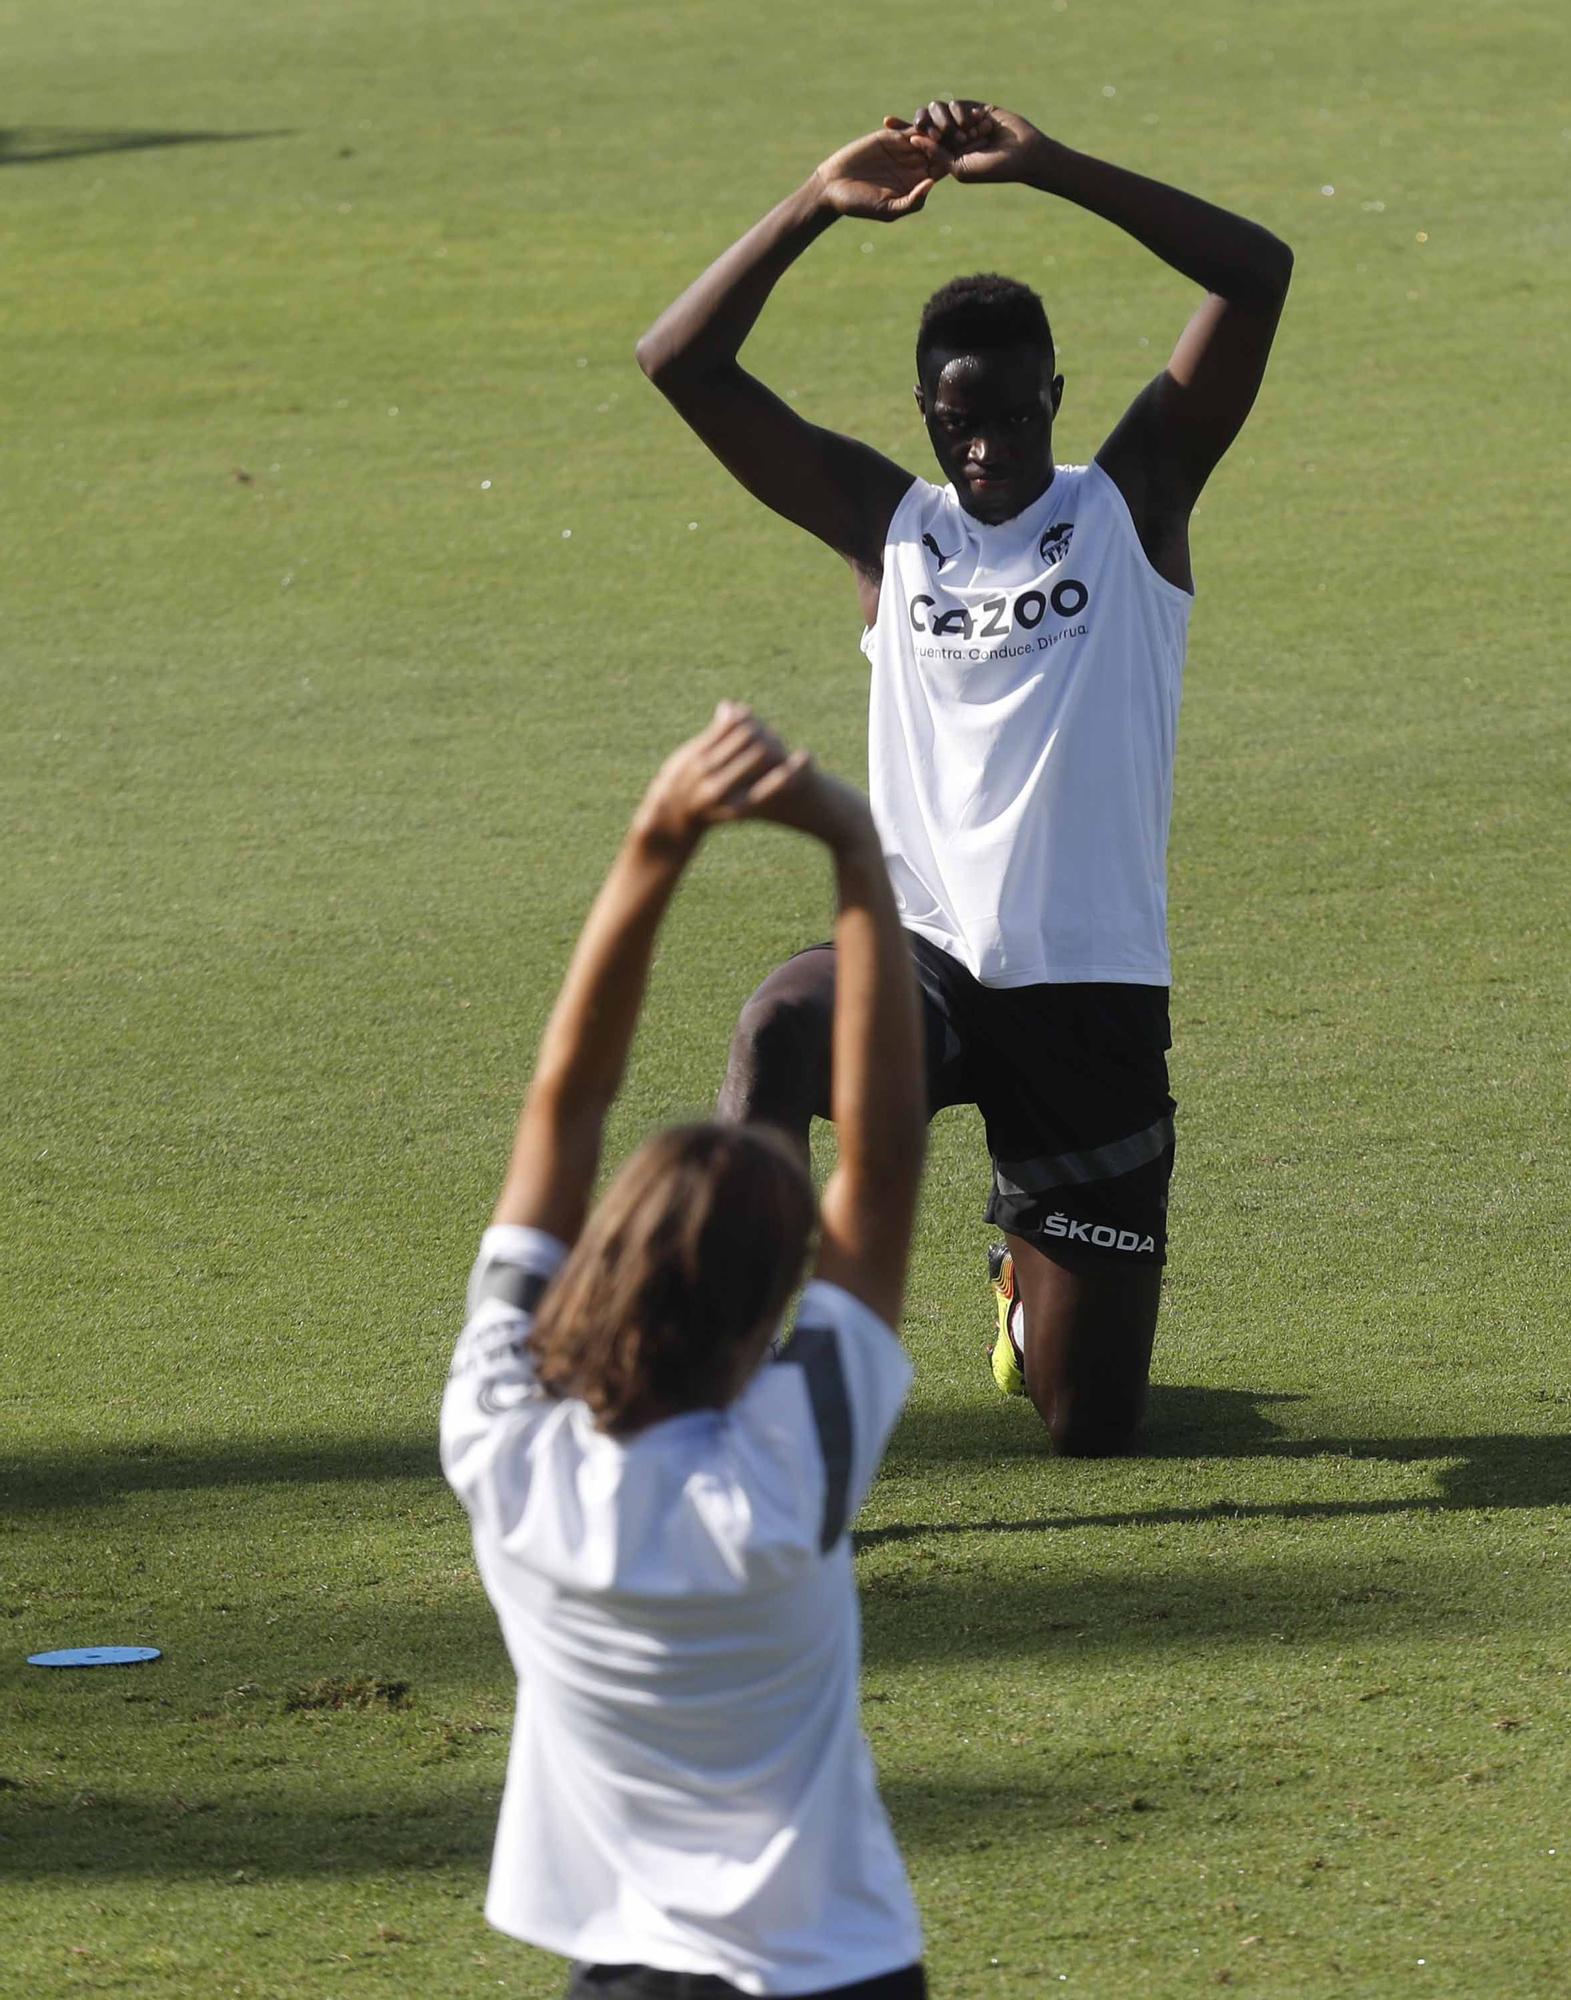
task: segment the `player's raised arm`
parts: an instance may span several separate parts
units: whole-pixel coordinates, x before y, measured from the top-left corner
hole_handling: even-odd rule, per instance
[[[511,1163],[492,1221],[533,1227],[571,1244],[586,1215],[599,1158],[604,1121],[618,1090],[642,1003],[655,937],[683,870],[710,826],[743,816],[757,795],[768,797],[767,780],[784,784],[802,764],[788,759],[779,740],[742,705],[725,702],[706,730],[671,754],[652,781],[587,919],[545,1033],[519,1121]]]
[[[898,1325],[925,1147],[927,1108],[919,1010],[908,939],[901,928],[885,864],[869,815],[865,816],[856,837],[837,846],[836,988],[832,1032],[831,1108],[838,1135],[839,1160],[823,1193],[817,1274],[859,1297],[891,1325]]]
[[[879,840],[866,798],[853,788],[812,768],[760,787],[777,785],[760,814],[810,832],[830,847],[836,874],[835,983],[831,1036],[831,1114],[837,1129],[839,1156],[820,1203],[820,1247],[816,1274],[861,1299],[891,1326],[898,1324],[925,1149],[927,1107],[918,995],[907,937],[900,923]]]
[[[1200,489],[1243,425],[1258,391],[1288,288],[1294,258],[1288,246],[1261,226],[1190,194],[1061,145],[1012,112],[967,100],[928,105],[907,128],[934,136],[948,151],[952,176],[963,183],[1018,181],[1071,202],[1114,223],[1206,292],[1163,370],[1137,397],[1096,456],[1125,496],[1151,560],[1169,579],[1189,587],[1186,520]]]
[[[867,445],[807,422],[739,364],[738,353],[779,278],[840,215],[888,223],[919,211],[944,164],[942,150],[922,133],[878,131],[844,146],[728,250],[665,311],[637,344],[640,367],[712,451],[755,497],[825,542],[853,565],[877,572],[888,523],[912,476]]]

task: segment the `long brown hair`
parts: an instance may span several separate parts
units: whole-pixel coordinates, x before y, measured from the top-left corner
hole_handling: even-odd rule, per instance
[[[620,1168],[541,1303],[530,1339],[539,1379],[552,1394],[584,1400],[605,1432],[623,1435],[678,1411],[720,1407],[737,1392],[742,1349],[782,1312],[802,1268],[817,1209],[808,1172],[784,1138],[763,1128],[705,1123],[664,1129],[645,1142]]]

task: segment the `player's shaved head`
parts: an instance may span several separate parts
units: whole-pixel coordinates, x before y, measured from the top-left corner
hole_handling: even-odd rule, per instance
[[[1055,375],[1052,335],[1041,298],[1025,284],[985,272],[950,281],[930,298],[921,315],[916,350],[918,381],[914,394],[938,463],[966,511],[985,523],[999,523],[1019,513],[1045,490],[1053,477],[1052,428],[1063,391],[1062,378]]]
[[[922,310],[916,344],[918,379],[924,379],[929,356],[937,353],[952,356],[1020,346],[1042,351],[1048,376],[1053,373],[1054,347],[1049,322],[1040,296],[1024,283],[993,273],[980,273],[951,280],[931,296]]]

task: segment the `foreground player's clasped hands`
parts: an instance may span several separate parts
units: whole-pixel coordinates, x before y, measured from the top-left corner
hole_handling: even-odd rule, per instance
[[[866,799],[855,789],[818,768],[807,750],[788,750],[781,738],[744,703],[720,701],[708,727],[670,753],[650,784],[634,822],[634,834],[648,847],[685,857],[710,828],[729,822],[760,818],[792,827],[837,849],[875,839]]]

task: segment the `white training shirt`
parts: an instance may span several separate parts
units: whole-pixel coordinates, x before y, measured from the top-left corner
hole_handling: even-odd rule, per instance
[[[805,1288],[792,1340],[725,1411],[687,1413],[620,1441],[597,1431],[585,1404],[551,1398],[536,1386],[526,1344],[533,1306],[567,1252],[539,1231],[496,1225],[485,1231],[441,1417],[442,1466],[472,1521],[477,1560],[519,1678],[517,1706],[485,1914],[498,1929],[575,1959],[720,1975],[748,1994],[801,1994],[886,1973],[920,1959],[920,1925],[858,1720],[860,1624],[847,1528],[867,1493],[910,1384],[911,1364],[889,1327],[848,1293],[819,1281]]]
[[[1192,597],[1151,568],[1120,490],[1100,466],[1060,467],[1047,491],[1018,517],[991,527],[965,512],[953,487],[914,481],[889,526],[877,620],[861,641],[872,667],[869,734],[870,795],[904,926],[949,952],[987,986],[1077,982],[1171,983],[1166,931],[1166,854],[1183,658]]]

